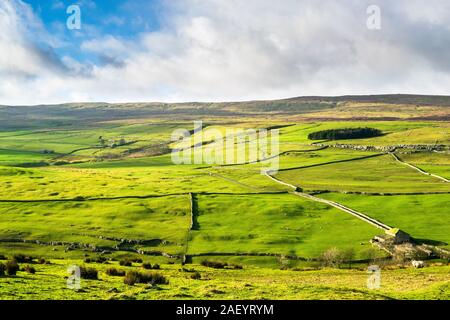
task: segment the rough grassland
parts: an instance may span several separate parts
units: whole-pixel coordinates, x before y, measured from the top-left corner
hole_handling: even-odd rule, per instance
[[[0,167],[0,176],[3,182],[0,188],[2,199],[18,199],[25,200],[48,199],[72,199],[80,196],[85,198],[100,197],[113,197],[136,196],[159,195],[194,192],[227,192],[231,193],[248,192],[247,188],[233,182],[211,175],[206,171],[182,166],[152,167],[140,168],[133,167],[129,168],[123,167],[100,169],[51,168],[47,169],[28,169]],[[276,183],[266,181],[267,186],[271,184],[276,188]]]
[[[126,286],[122,277],[112,277],[105,274],[107,268],[114,267],[125,270],[143,270],[137,263],[134,267],[119,267],[116,263],[107,265],[89,264],[99,270],[99,280],[81,280],[82,291],[78,292],[68,289],[66,284],[67,268],[72,265],[80,264],[80,260],[54,260],[51,265],[35,265],[37,272],[34,276],[20,271],[17,277],[0,277],[0,298],[5,299],[56,299],[60,300],[75,299],[79,300],[92,299],[149,300],[168,299],[226,299],[230,300],[243,299],[255,300],[266,299],[315,299],[338,299],[342,300],[369,299],[385,300],[390,299],[450,299],[450,267],[432,267],[418,270],[410,269],[386,270],[382,272],[381,290],[368,290],[366,284],[368,275],[366,270],[339,270],[327,269],[315,271],[285,271],[257,268],[247,268],[243,270],[216,270],[198,266],[193,267],[201,274],[202,280],[191,280],[192,273],[179,271],[179,265],[163,265],[159,273],[167,277],[169,284],[153,287],[146,285]],[[110,292],[110,288],[116,288],[115,292]]]

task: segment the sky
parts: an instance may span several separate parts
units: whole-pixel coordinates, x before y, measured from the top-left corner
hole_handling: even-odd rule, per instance
[[[0,0],[0,105],[27,105],[75,102],[163,102],[264,100],[313,95],[330,96],[353,94],[375,94],[398,93],[449,95],[450,84],[450,0],[279,0],[35,0]],[[80,10],[80,29],[69,29],[66,22],[74,17],[66,8],[76,4]]]

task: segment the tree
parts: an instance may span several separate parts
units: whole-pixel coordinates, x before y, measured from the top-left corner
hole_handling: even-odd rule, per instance
[[[342,259],[343,261],[348,263],[349,265],[349,267],[351,270],[352,262],[355,256],[355,252],[353,248],[348,248],[342,252]]]
[[[342,257],[342,252],[337,248],[331,248],[327,250],[321,255],[320,260],[321,261],[323,266],[329,267],[333,267],[337,266],[339,268],[343,260]]]
[[[100,144],[103,148],[104,147],[106,142],[103,138],[103,136],[100,136],[99,139]]]
[[[373,248],[370,248],[365,251],[365,255],[369,261],[371,263],[375,261],[378,256],[378,252],[377,250]]]

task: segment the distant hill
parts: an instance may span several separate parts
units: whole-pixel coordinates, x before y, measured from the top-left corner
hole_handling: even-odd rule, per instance
[[[397,94],[392,94],[388,95],[354,95],[331,97],[317,97],[313,96],[307,97],[299,97],[287,100],[312,101],[320,101],[332,103],[345,102],[374,103],[397,104],[417,105],[424,106],[450,106],[450,96],[417,95]]]
[[[185,120],[212,117],[277,117],[297,119],[325,120],[340,119],[367,119],[376,118],[388,120],[402,119],[425,120],[449,120],[450,104],[450,96],[396,95],[370,95],[366,96],[312,97],[299,97],[279,100],[212,103],[120,103],[116,104],[104,103],[74,103],[55,105],[18,106],[0,106],[0,126],[7,128],[23,127],[25,121],[29,127],[62,126],[67,126],[76,121],[91,122],[147,118],[176,120]]]

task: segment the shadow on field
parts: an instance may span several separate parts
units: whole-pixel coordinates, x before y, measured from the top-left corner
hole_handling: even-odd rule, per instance
[[[440,246],[445,246],[449,244],[441,241],[427,239],[423,239],[415,238],[414,240],[418,243],[427,244],[425,245]]]

